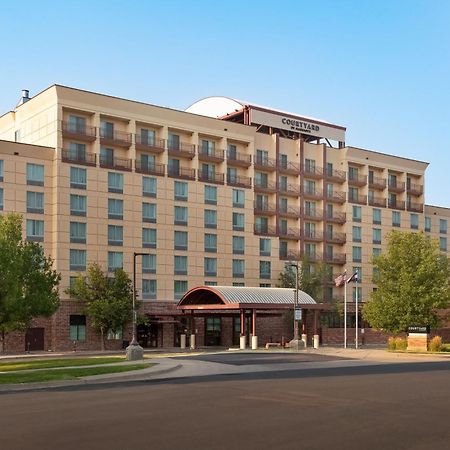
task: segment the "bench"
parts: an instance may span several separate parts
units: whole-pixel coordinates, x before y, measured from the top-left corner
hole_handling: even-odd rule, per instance
[[[267,344],[266,342],[265,348],[268,349],[271,347],[280,347],[280,348],[282,347],[281,343],[276,343],[268,342]]]

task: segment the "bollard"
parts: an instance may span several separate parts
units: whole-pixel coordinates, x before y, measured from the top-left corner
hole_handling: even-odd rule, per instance
[[[305,349],[307,346],[307,336],[306,334],[302,334],[301,337],[302,342],[303,341]]]
[[[319,335],[314,335],[313,340],[313,347],[314,349],[318,349],[319,347]]]
[[[258,340],[257,336],[253,336],[252,334],[251,346],[252,350],[257,350],[258,346]]]
[[[244,335],[242,336],[240,336],[240,348],[241,350],[245,350],[246,348],[246,336]]]
[[[190,339],[190,349],[194,350],[196,348],[196,344],[195,339],[196,341],[196,336],[195,334],[191,334]]]
[[[180,337],[180,348],[182,349],[186,349],[186,334],[181,334]]]

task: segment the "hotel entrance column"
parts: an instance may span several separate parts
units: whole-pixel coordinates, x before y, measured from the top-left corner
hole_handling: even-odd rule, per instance
[[[240,311],[240,349],[243,350],[246,348],[246,344],[245,325],[245,311],[246,310],[242,309]]]
[[[251,346],[252,350],[257,350],[258,346],[258,339],[256,333],[256,309],[252,309],[252,339]]]
[[[196,347],[196,339],[195,320],[194,313],[195,312],[191,311],[191,326],[190,345],[190,349],[195,349]]]

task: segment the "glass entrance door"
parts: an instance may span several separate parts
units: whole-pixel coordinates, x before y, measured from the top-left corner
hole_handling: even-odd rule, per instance
[[[221,317],[206,317],[205,338],[205,346],[221,346]]]

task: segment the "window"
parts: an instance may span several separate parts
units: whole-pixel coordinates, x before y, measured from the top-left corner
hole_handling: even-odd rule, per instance
[[[348,172],[348,176],[349,180],[353,180],[357,181],[358,179],[358,168],[350,166],[349,165]]]
[[[352,258],[353,262],[361,262],[362,260],[362,248],[358,246],[353,246],[352,249]]]
[[[69,117],[68,126],[69,130],[71,133],[84,134],[86,133],[86,119],[87,118],[78,116],[70,115]]]
[[[70,270],[75,270],[84,271],[86,268],[86,250],[72,249],[70,249]]]
[[[410,225],[411,229],[418,229],[419,227],[419,218],[418,214],[410,214]]]
[[[267,165],[268,163],[268,151],[257,149],[256,154],[256,163],[262,165]]]
[[[372,281],[373,283],[377,283],[379,280],[380,275],[380,271],[378,267],[373,267],[372,270]]]
[[[44,213],[44,193],[40,192],[32,192],[28,191],[27,194],[27,212],[32,213]]]
[[[70,167],[70,188],[86,189],[87,181],[87,173],[86,169],[82,168],[74,167]]]
[[[211,276],[216,277],[217,275],[217,258],[205,257],[204,260],[204,276]]]
[[[265,238],[261,238],[259,239],[259,243],[260,255],[263,256],[271,256],[271,239]]]
[[[228,144],[227,157],[227,159],[234,160],[238,159],[237,158],[237,146],[234,144]]]
[[[69,144],[68,155],[71,160],[86,162],[87,162],[86,151],[86,146],[85,144],[70,142]]]
[[[114,167],[114,149],[110,148],[103,148],[103,146],[100,150],[100,165],[103,167]]]
[[[187,290],[188,288],[188,282],[184,280],[174,280],[174,298],[177,299],[181,299],[181,298]]]
[[[288,191],[288,180],[287,176],[279,176],[279,189],[283,191]]]
[[[374,244],[381,244],[381,229],[379,228],[373,228],[373,239],[372,239]]]
[[[145,175],[142,179],[143,187],[143,196],[154,197],[158,196],[157,195],[157,182],[156,178],[152,177],[145,177]]]
[[[348,190],[348,201],[353,202],[351,201],[358,202],[359,200],[359,192],[358,188],[353,187],[349,187]]]
[[[260,261],[259,264],[259,277],[263,279],[270,279],[271,277],[271,262],[269,261]]]
[[[244,287],[245,285],[245,283],[243,282],[234,282],[233,281],[232,286],[240,287]]]
[[[230,184],[236,184],[238,181],[237,169],[232,167],[228,167],[227,170],[227,183]]]
[[[266,187],[268,187],[268,176],[266,173],[256,172],[255,173],[255,186]]]
[[[179,150],[180,148],[180,136],[176,134],[172,133],[169,133],[168,136],[168,149],[173,150]]]
[[[122,220],[123,218],[123,200],[119,199],[110,199],[112,198],[108,199],[108,218],[111,219],[115,219]]]
[[[0,182],[3,182],[4,178],[4,161],[2,160],[0,160]]]
[[[70,242],[73,243],[80,243],[85,244],[86,242],[86,223],[78,222],[70,222]]]
[[[316,244],[306,243],[305,244],[305,254],[311,257],[316,257]]]
[[[108,271],[113,272],[116,270],[124,268],[123,267],[123,253],[121,252],[114,252],[110,251],[109,253],[108,251]]]
[[[142,298],[145,299],[156,299],[157,297],[157,280],[143,279],[142,282]]]
[[[326,175],[329,176],[333,176],[333,164],[328,162],[326,164]]]
[[[187,225],[188,223],[188,209],[187,207],[175,206],[174,209],[174,224],[177,225]]]
[[[122,329],[118,330],[119,331],[114,331],[110,329],[109,329],[106,336],[108,340],[120,340],[123,338],[123,334]]]
[[[232,217],[233,229],[235,231],[244,231],[244,227],[245,217],[243,213],[233,213]]]
[[[372,212],[373,212],[373,224],[375,224],[380,225],[382,221],[381,220],[381,209],[374,208]]]
[[[279,257],[282,258],[287,257],[288,255],[288,242],[286,241],[280,241],[279,244]],[[260,256],[261,254],[261,249],[260,251]],[[268,255],[263,255],[266,256]]]
[[[123,244],[123,228],[122,226],[114,225],[108,225],[108,245],[118,246],[122,246]]]
[[[309,159],[305,159],[305,171],[308,172],[315,172],[315,160]]]
[[[360,206],[353,206],[352,209],[352,213],[353,221],[356,222],[361,222],[362,216],[362,210]]]
[[[358,278],[358,282],[362,282],[362,268],[358,266],[352,268],[352,274],[357,273]]]
[[[34,185],[43,186],[44,184],[44,166],[42,165],[27,163],[26,169],[27,171],[27,184],[30,185]]]
[[[207,280],[205,280],[204,283],[205,286],[217,286],[217,281]]]
[[[391,187],[397,187],[397,176],[393,174],[389,173],[388,176],[388,185]]]
[[[361,242],[361,227],[359,226],[353,226],[352,229],[352,240],[355,242]]]
[[[316,192],[316,186],[315,181],[308,180],[304,180],[304,192],[308,194],[313,194],[313,196]],[[286,183],[287,185],[287,181],[286,179]]]
[[[187,265],[188,261],[187,256],[174,255],[174,273],[177,275],[187,275]]]
[[[205,204],[217,204],[217,188],[218,187],[214,186],[205,185],[204,188],[204,200]]]
[[[233,207],[243,208],[245,205],[245,190],[233,189],[232,194],[232,203]]]
[[[112,172],[108,172],[108,191],[110,192],[119,193],[123,193],[123,190],[124,178],[123,174]]]
[[[316,203],[314,202],[309,201],[305,201],[305,211],[306,215],[311,216],[315,216],[316,214]],[[328,207],[331,207],[331,215],[332,217],[332,209],[333,205],[327,205],[327,213],[328,215],[330,212],[330,208]],[[327,216],[330,217],[329,215]]]
[[[184,182],[176,181],[174,181],[174,199],[180,201],[187,201],[188,199],[188,183]]]
[[[204,227],[207,228],[217,228],[217,211],[213,210],[204,210]]]
[[[204,250],[205,252],[216,253],[217,251],[217,235],[215,234],[204,234]]]
[[[259,286],[260,287],[270,288],[271,286],[271,284],[269,283],[260,283]]]
[[[382,249],[380,248],[375,248],[375,246],[372,250],[372,254],[374,258],[378,257],[381,253]]]
[[[439,238],[440,250],[446,252],[447,250],[447,238],[445,237],[441,237]]]
[[[430,232],[431,230],[431,217],[425,217],[425,224],[424,228],[426,232]]]
[[[201,142],[201,153],[203,154],[210,155],[214,155],[215,147],[215,143],[216,142],[203,139]]]
[[[142,272],[145,273],[156,273],[156,255],[152,254],[144,254],[146,255],[142,255]]]
[[[360,287],[353,287],[352,292],[353,301],[354,301],[355,303],[357,298],[358,302],[362,302],[362,288]]]
[[[69,315],[69,336],[70,340],[75,341],[84,341],[86,338],[86,316],[82,315]]]
[[[156,223],[156,204],[154,203],[149,203],[143,202],[142,205],[142,220],[145,222],[152,223]]]
[[[400,212],[396,211],[393,211],[392,214],[392,226],[396,227],[400,227],[401,223],[401,219]]]
[[[3,188],[0,188],[0,211],[3,210],[4,206],[4,195]]]
[[[140,136],[141,142],[140,142],[142,145],[153,146],[155,145],[155,132],[156,131],[147,129],[141,128],[140,133],[141,131]]]
[[[147,228],[143,228],[142,231],[142,246],[145,248],[156,248],[157,246],[157,230],[155,229]]]
[[[141,154],[140,160],[141,168],[142,170],[149,171],[154,171],[156,167],[155,164],[156,160],[154,155],[145,154]]]
[[[185,231],[174,231],[174,249],[179,250],[187,250],[188,248],[188,233]]]
[[[447,233],[447,220],[445,219],[439,219],[439,232],[445,234]]]
[[[266,217],[255,217],[255,221],[254,228],[255,226],[255,231],[259,233],[267,233],[268,231],[268,218]]]
[[[232,273],[233,277],[239,278],[243,278],[245,274],[245,261],[241,259],[233,259],[232,262]]]
[[[44,239],[44,221],[42,220],[32,220],[28,219],[26,222],[26,226],[27,240],[39,242],[42,242]]]
[[[101,133],[100,136],[105,138],[112,139],[114,138],[114,123],[101,120],[100,129]]]
[[[232,240],[233,254],[244,254],[245,252],[245,238],[242,236],[233,236]]]

